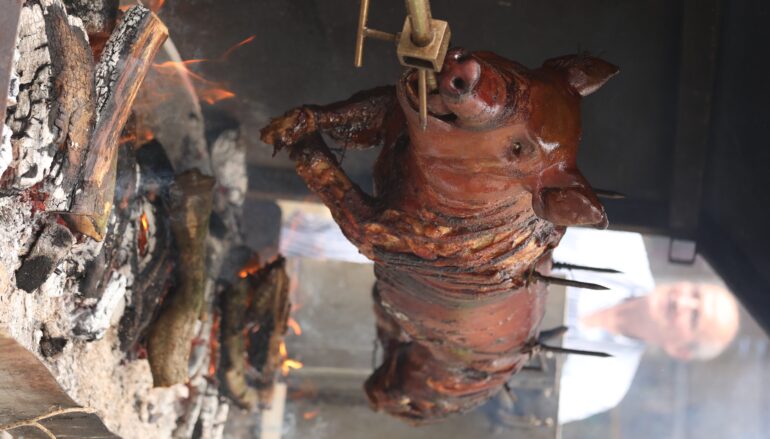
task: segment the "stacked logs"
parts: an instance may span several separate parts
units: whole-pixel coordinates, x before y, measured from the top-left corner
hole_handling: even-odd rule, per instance
[[[161,143],[139,134],[164,122],[164,132],[171,132],[162,116],[154,115],[151,94],[139,89],[167,35],[166,27],[152,11],[138,5],[121,12],[115,0],[28,0],[20,10],[13,79],[0,147],[0,238],[9,242],[7,252],[0,252],[0,295],[22,293],[31,298],[74,296],[61,302],[75,305],[69,322],[56,322],[41,329],[43,337],[29,337],[44,359],[55,361],[72,354],[83,344],[109,340],[112,333],[125,362],[148,360],[154,386],[170,389],[166,394],[186,396],[181,404],[172,404],[174,437],[189,437],[203,429],[208,437],[220,437],[229,407],[225,394],[239,406],[250,409],[267,401],[280,363],[279,346],[285,333],[289,307],[286,275],[280,258],[241,278],[242,261],[236,255],[254,252],[241,248],[241,214],[246,188],[245,153],[240,144],[237,122],[204,137],[201,110],[194,98],[191,113],[197,115],[197,128],[173,137],[196,140]],[[96,407],[104,417],[136,407]],[[0,327],[11,312],[0,309]],[[187,152],[190,144],[201,146],[192,157]]]

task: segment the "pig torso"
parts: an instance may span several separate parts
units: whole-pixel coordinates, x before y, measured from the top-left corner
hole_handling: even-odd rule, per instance
[[[415,421],[445,416],[454,412],[466,410],[485,400],[528,360],[527,342],[536,338],[544,312],[546,286],[527,276],[535,265],[542,274],[550,269],[550,250],[557,245],[564,230],[534,215],[529,193],[486,177],[481,163],[477,179],[464,179],[451,174],[452,163],[429,163],[427,171],[419,166],[411,140],[414,136],[406,136],[383,150],[377,165],[376,182],[377,195],[387,207],[378,220],[397,227],[400,232],[374,241],[373,256],[376,276],[375,305],[381,338],[386,331],[398,346],[369,381],[367,388],[373,403]],[[462,141],[464,131],[436,119],[430,119],[422,142]],[[431,189],[436,184],[454,186],[454,190],[481,195],[466,200],[446,199]],[[417,126],[417,114],[399,90],[401,110],[410,129]],[[396,389],[409,389],[407,398]]]

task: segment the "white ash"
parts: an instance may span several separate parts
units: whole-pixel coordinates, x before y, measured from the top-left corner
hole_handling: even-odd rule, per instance
[[[242,206],[244,202],[248,184],[245,155],[246,156],[244,145],[239,140],[239,130],[232,129],[222,132],[212,145],[212,150],[211,155],[212,165],[218,186],[226,191],[224,200],[236,206]]]
[[[44,296],[52,298],[55,297],[61,297],[65,291],[64,287],[67,279],[67,277],[62,268],[65,264],[61,262],[49,278],[40,286],[38,293]]]
[[[11,141],[12,134],[12,130],[10,126],[6,125],[6,115],[2,115],[0,139],[0,176],[2,176],[13,160],[13,153]],[[12,62],[10,70],[10,77],[9,86],[7,92],[6,103],[7,113],[10,113],[11,109],[17,105],[17,97],[19,93],[19,85],[20,79],[16,71],[16,66],[20,57],[19,51],[15,48]]]
[[[20,79],[16,71],[16,65],[18,64],[20,57],[20,53],[18,48],[14,48],[13,58],[10,71],[8,93],[6,101],[6,109],[16,106],[17,102],[17,98],[20,91]]]
[[[105,333],[110,327],[113,321],[113,316],[121,303],[125,303],[125,299],[127,286],[127,278],[118,272],[113,272],[112,276],[101,297],[94,308],[79,318],[74,332],[90,340],[93,339],[97,340],[103,337]]]
[[[223,402],[220,396],[217,386],[209,384],[206,389],[204,394],[199,419],[200,426],[200,439],[221,439],[224,431],[224,426],[229,410],[229,405]]]
[[[177,427],[172,434],[175,439],[186,439],[192,437],[194,432],[196,423],[200,416],[204,400],[204,392],[209,383],[204,377],[200,376],[191,379],[189,384],[190,394],[184,413],[179,420]]]
[[[11,141],[11,134],[12,136],[11,128],[3,123],[0,129],[2,130],[2,134],[0,134],[0,176],[2,176],[9,166],[13,160],[13,157]]]
[[[48,173],[54,158],[53,142],[55,137],[49,128],[54,125],[50,119],[50,106],[54,94],[51,59],[48,50],[43,11],[40,5],[29,3],[22,8],[20,16],[17,49],[21,54],[15,67],[20,92],[16,96],[16,104],[9,113],[5,123],[16,133],[16,140],[10,141],[18,152],[18,162],[15,167],[16,171],[16,189],[28,188],[42,181]]]
[[[72,317],[79,307],[76,299],[78,284],[68,274],[79,269],[98,252],[101,245],[88,240],[76,245],[65,260],[37,293],[30,294],[16,288],[14,273],[21,263],[21,255],[28,253],[37,231],[40,214],[33,214],[28,203],[20,196],[0,197],[0,244],[4,250],[0,254],[0,326],[20,343],[36,355],[49,369],[66,392],[79,404],[96,409],[110,430],[125,438],[158,438],[169,437],[176,426],[176,420],[182,410],[181,400],[188,395],[186,386],[182,385],[169,388],[154,388],[148,362],[144,360],[127,362],[118,347],[119,342],[115,325],[106,330],[101,340],[88,343],[75,339],[66,345],[62,353],[55,358],[44,358],[40,355],[39,342],[43,327],[52,336],[70,336],[75,322]]]
[[[81,405],[95,409],[111,431],[125,438],[162,438],[171,436],[182,408],[181,401],[188,396],[188,388],[183,385],[166,388],[153,388],[152,376],[146,359],[127,362],[120,349],[116,325],[109,325],[99,341],[87,342],[70,338],[76,321],[73,317],[81,310],[78,296],[80,279],[88,263],[100,252],[102,244],[88,239],[76,244],[54,272],[35,293],[28,293],[16,288],[15,272],[30,249],[42,225],[46,222],[45,213],[34,213],[30,199],[22,195],[0,196],[0,327],[36,356],[45,364],[68,395]],[[10,104],[4,123],[13,135],[0,141],[0,167],[13,169],[15,180],[3,189],[23,190],[44,181],[42,192],[54,194],[60,182],[48,177],[58,173],[55,168],[52,125],[49,112],[54,94],[51,59],[47,49],[43,9],[38,2],[27,2],[22,9],[17,44],[17,61],[13,70],[12,87],[6,99]],[[123,279],[115,278],[104,304],[96,304],[103,315],[119,316],[120,300],[114,305],[121,290],[127,292],[132,280],[123,272],[119,272]],[[41,356],[39,342],[44,328],[49,335],[70,339],[61,354],[52,359]],[[60,0],[46,0],[47,5]]]

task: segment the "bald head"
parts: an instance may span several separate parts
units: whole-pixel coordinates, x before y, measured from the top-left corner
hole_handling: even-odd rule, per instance
[[[737,303],[729,291],[719,285],[688,282],[682,282],[673,284],[664,284],[655,289],[647,298],[648,311],[656,327],[655,340],[649,340],[661,346],[669,355],[682,360],[709,360],[721,354],[735,337],[739,328],[739,312]]]

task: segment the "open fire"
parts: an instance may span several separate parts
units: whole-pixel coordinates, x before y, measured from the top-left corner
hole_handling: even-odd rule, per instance
[[[61,0],[29,0],[19,10],[19,28],[12,71],[16,86],[10,87],[0,146],[0,241],[4,251],[0,253],[0,334],[8,333],[47,365],[66,392],[101,425],[124,437],[192,437],[195,430],[207,437],[221,437],[231,403],[248,409],[269,404],[274,381],[303,365],[287,355],[284,338],[289,327],[299,336],[301,327],[290,319],[289,283],[280,257],[264,265],[244,241],[239,219],[247,185],[244,154],[237,121],[227,122],[220,130],[204,132],[203,106],[235,97],[226,84],[204,78],[194,68],[205,63],[226,63],[234,52],[254,40],[254,35],[239,42],[214,59],[175,60],[165,27],[155,14],[163,5],[163,0],[118,9],[116,2],[104,1],[98,12],[81,6],[68,9]]]

